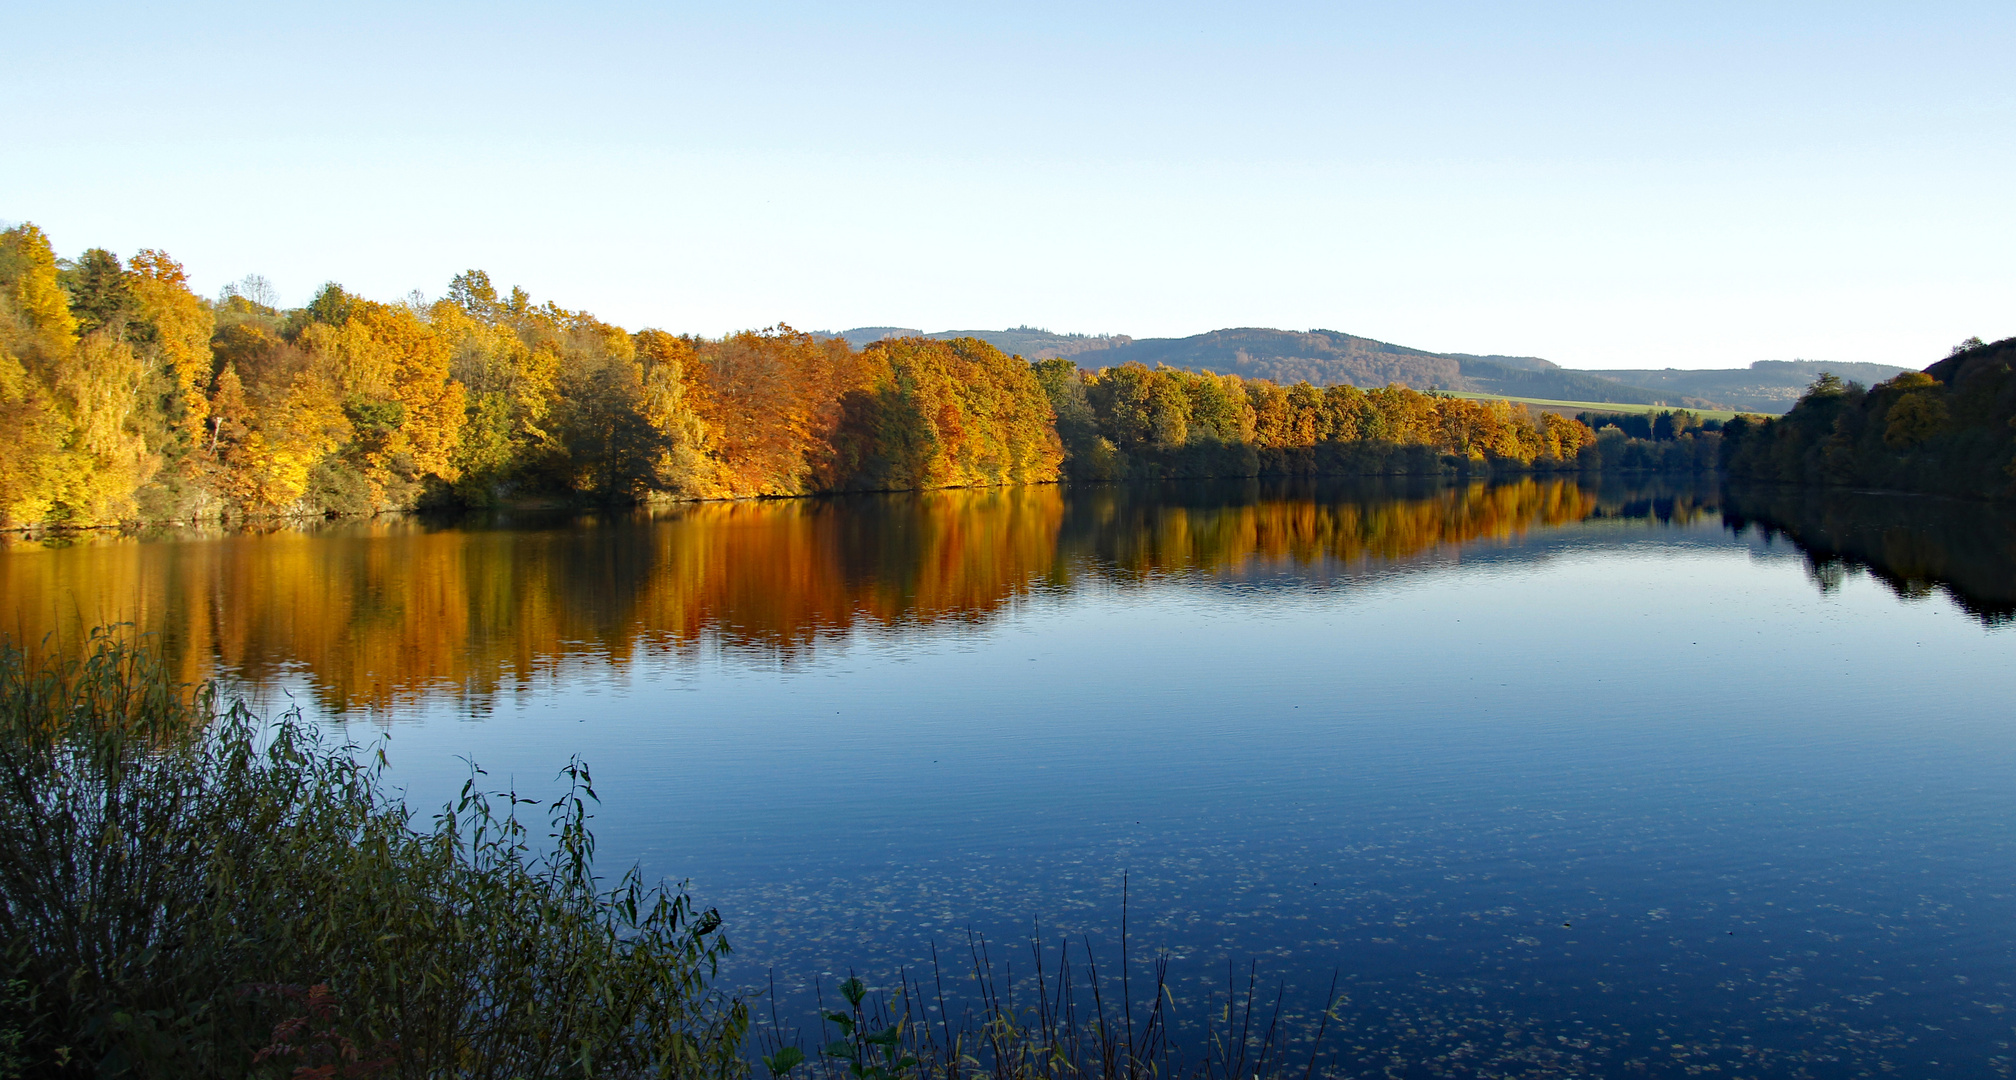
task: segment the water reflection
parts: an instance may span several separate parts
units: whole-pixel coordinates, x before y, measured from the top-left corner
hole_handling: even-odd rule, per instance
[[[1034,590],[1071,588],[1084,581],[1143,582],[1178,575],[1236,576],[1290,570],[1306,576],[1357,576],[1473,545],[1602,517],[1690,518],[1713,507],[1713,495],[1696,491],[1598,490],[1568,480],[1531,478],[1503,485],[1196,483],[1157,488],[1047,486],[848,499],[698,504],[636,515],[442,522],[399,520],[194,535],[163,543],[143,536],[13,543],[0,563],[1,631],[18,642],[67,648],[95,626],[125,623],[156,636],[185,679],[223,673],[256,686],[294,675],[330,710],[383,709],[425,697],[450,695],[480,707],[501,691],[580,659],[622,666],[646,651],[690,651],[704,645],[747,659],[791,663],[841,635],[985,620]]]
[[[1836,591],[1849,575],[1867,572],[1902,599],[1919,600],[1941,592],[1988,627],[2016,622],[2016,514],[2005,507],[1945,498],[1775,486],[1736,486],[1726,494],[1725,523],[1739,534],[1753,528],[1767,538],[1782,534],[1797,544],[1807,557],[1810,579],[1824,592]]]
[[[702,504],[627,516],[405,520],[209,534],[14,542],[0,561],[1,633],[30,646],[70,647],[92,628],[124,622],[156,637],[186,680],[225,674],[255,686],[297,676],[326,710],[385,709],[426,697],[456,697],[479,709],[497,694],[575,660],[624,665],[645,652],[714,648],[744,660],[791,664],[839,636],[986,621],[1033,590],[1067,590],[1089,580],[1140,582],[1184,574],[1227,576],[1289,572],[1321,579],[1376,574],[1416,559],[1457,557],[1462,548],[1601,518],[1687,520],[1716,508],[1714,491],[1612,488],[1529,478],[1513,484],[1190,484],[1165,488],[1027,488],[831,500]]]

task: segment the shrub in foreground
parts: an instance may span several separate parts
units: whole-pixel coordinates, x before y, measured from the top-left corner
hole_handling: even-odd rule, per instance
[[[595,797],[585,765],[566,768],[567,793],[550,803],[483,792],[474,776],[455,803],[423,823],[382,785],[383,761],[330,742],[293,712],[269,722],[218,701],[213,688],[179,687],[146,652],[99,634],[80,660],[34,661],[13,647],[0,648],[0,942],[6,942],[0,997],[0,1072],[40,1076],[741,1077],[747,1006],[713,987],[717,962],[726,952],[713,911],[697,912],[685,893],[647,886],[635,870],[611,885],[595,875],[588,810]]]

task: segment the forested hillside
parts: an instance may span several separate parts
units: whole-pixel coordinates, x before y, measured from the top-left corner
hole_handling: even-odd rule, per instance
[[[0,231],[0,519],[12,527],[360,513],[442,506],[610,503],[1049,482],[1060,478],[1434,473],[1498,469],[1697,468],[1708,439],[1643,445],[1556,415],[1410,390],[1397,363],[1469,364],[1337,335],[1304,335],[1380,388],[1294,382],[1123,362],[1083,371],[1086,358],[1117,358],[1144,344],[1023,329],[1004,333],[1055,349],[1102,341],[1105,346],[1032,363],[976,336],[875,335],[857,349],[845,336],[798,333],[785,325],[713,339],[615,326],[514,289],[505,295],[479,270],[457,276],[439,302],[380,303],[327,284],[304,308],[281,310],[256,278],[209,300],[191,293],[182,267],[165,253],[146,249],[125,260],[97,248],[63,260],[33,224]]]
[[[1396,383],[1418,390],[1456,390],[1564,400],[1642,404],[1662,403],[1672,396],[1671,404],[1710,408],[1712,403],[1663,394],[1615,380],[1567,370],[1536,358],[1437,354],[1328,330],[1298,332],[1264,328],[1238,328],[1173,339],[1084,339],[1115,342],[1100,350],[1055,351],[1049,355],[1074,356],[1081,365],[1106,367],[1134,363],[1231,374],[1285,384],[1304,380],[1318,387],[1341,385],[1374,388]]]
[[[1331,331],[1294,332],[1263,328],[1233,328],[1183,338],[1141,339],[1087,359],[1106,366],[1137,362],[1152,367],[1159,364],[1200,372],[1206,370],[1280,382],[1307,381],[1316,386],[1347,385],[1374,387],[1398,383],[1420,390],[1464,389],[1458,363],[1451,358]]]
[[[1566,369],[1539,357],[1429,352],[1328,330],[1300,332],[1265,328],[1224,329],[1184,338],[1133,339],[1125,335],[1057,334],[1024,326],[1005,331],[951,331],[929,334],[902,327],[863,327],[839,333],[858,347],[889,336],[975,337],[1032,360],[1071,356],[1087,368],[1118,366],[1130,362],[1233,374],[1283,383],[1306,381],[1318,387],[1348,384],[1367,389],[1397,383],[1419,390],[1450,390],[1575,402],[1660,405],[1692,409],[1782,413],[1791,407],[1822,370],[1872,385],[1907,369],[1881,364],[1761,361],[1736,369]]]
[[[1984,498],[2016,497],[2016,432],[2011,431],[2016,419],[2016,337],[1987,345],[1974,340],[1923,371],[1908,371],[1868,388],[1828,372],[1816,379],[1792,411],[1781,418],[1753,422],[1739,419],[1725,426],[1724,463],[1733,476],[1768,481],[1870,487]]]

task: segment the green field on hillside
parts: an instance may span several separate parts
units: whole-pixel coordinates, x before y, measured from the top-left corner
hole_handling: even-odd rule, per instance
[[[1554,400],[1472,392],[1446,390],[1437,392],[1455,397],[1472,400],[1504,400],[1538,407],[1570,416],[1583,411],[1622,413],[1653,413],[1678,408],[1677,406]],[[1729,420],[1741,413],[1730,410],[1687,409],[1704,419]]]

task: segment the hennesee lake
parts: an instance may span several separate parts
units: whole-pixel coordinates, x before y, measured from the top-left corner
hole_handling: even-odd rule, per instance
[[[16,641],[67,649],[97,625],[132,623],[191,680],[215,677],[268,712],[289,706],[389,755],[393,779],[423,808],[446,801],[478,762],[492,783],[541,795],[573,754],[594,770],[602,864],[680,879],[725,918],[735,985],[776,986],[786,1024],[851,971],[882,987],[929,970],[934,944],[956,999],[976,940],[1023,976],[1032,932],[1084,940],[1117,971],[1123,878],[1136,976],[1166,953],[1177,1026],[1195,1028],[1214,991],[1251,970],[1305,1027],[1337,974],[1341,1002],[1327,1044],[1337,1073],[1356,1076],[2002,1076],[2016,1065],[2016,533],[2009,515],[1945,500],[1526,479],[1497,485],[1388,482],[1078,486],[705,504],[591,517],[404,518],[269,530],[12,541],[0,554],[1,628]]]

